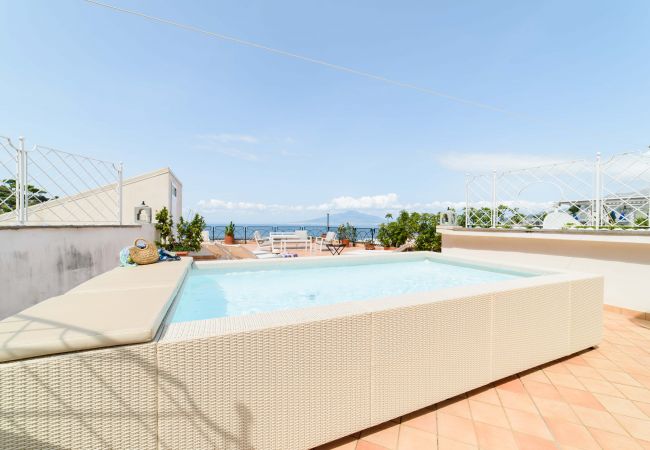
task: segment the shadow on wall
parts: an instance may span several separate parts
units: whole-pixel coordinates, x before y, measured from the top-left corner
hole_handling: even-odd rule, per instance
[[[164,418],[182,415],[192,428],[189,432],[198,440],[212,448],[224,448],[228,450],[252,449],[250,433],[253,416],[244,404],[234,404],[234,411],[239,419],[238,434],[227,431],[205,414],[193,399],[186,384],[158,367],[155,348],[156,342],[114,347],[0,363],[0,449],[75,449],[104,448],[171,449],[179,447],[171,442],[159,442],[159,427],[165,422]],[[20,319],[29,321],[28,327],[70,326],[66,324],[19,315]],[[167,397],[174,410],[158,411],[158,396]],[[74,326],[74,331],[96,337],[94,332]],[[103,345],[110,345],[110,340],[102,338]],[[65,343],[65,332],[61,332],[61,342]]]

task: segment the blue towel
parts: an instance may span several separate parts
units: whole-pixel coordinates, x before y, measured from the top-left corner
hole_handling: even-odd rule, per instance
[[[119,256],[120,262],[120,266],[126,267],[130,267],[138,265],[132,261],[130,257],[130,247],[124,247],[120,252]]]

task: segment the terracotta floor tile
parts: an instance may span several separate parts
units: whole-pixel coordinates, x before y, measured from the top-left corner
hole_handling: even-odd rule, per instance
[[[517,393],[521,394],[526,392],[523,384],[518,377],[512,377],[512,378],[502,382],[496,385],[497,392],[501,390],[509,391],[510,392]]]
[[[650,388],[650,375],[636,374],[632,376],[644,386],[647,388]]]
[[[569,422],[553,419],[547,419],[547,424],[554,436],[557,443],[558,443],[563,447],[565,446],[578,448],[586,450],[594,449],[599,449],[600,447],[588,431],[586,427]]]
[[[588,366],[588,364],[584,358],[580,355],[576,355],[567,360],[567,364],[577,365]],[[588,354],[588,351],[587,353],[584,354]]]
[[[632,438],[628,436],[612,433],[597,429],[589,429],[592,435],[604,450],[639,450],[643,448]]]
[[[430,432],[425,431],[402,424],[400,430],[397,449],[400,450],[433,450],[437,449],[437,438],[435,434]]]
[[[650,420],[644,420],[621,415],[615,414],[615,418],[619,421],[632,437],[650,442]]]
[[[636,386],[641,387],[642,385],[635,379],[627,373],[619,370],[598,369],[598,372],[607,380],[614,383],[622,384],[632,386]]]
[[[461,417],[439,412],[437,417],[438,429],[438,435],[442,436],[472,445],[477,446],[478,444],[473,421]]]
[[[349,436],[345,438],[339,439],[328,444],[314,448],[313,450],[355,450],[357,446],[357,435]]]
[[[362,439],[358,441],[356,446],[356,450],[394,450],[394,448],[389,448],[367,441]]]
[[[457,398],[443,402],[438,405],[438,411],[457,416],[466,418],[471,419],[468,400],[464,397],[462,398]]]
[[[510,409],[506,409],[506,414],[510,423],[512,430],[549,440],[553,438],[542,417],[538,414],[533,414],[526,412]]]
[[[384,447],[392,449],[396,449],[400,425],[392,422],[386,422],[386,423],[378,425],[362,432],[361,435],[361,439]]]
[[[601,394],[594,394],[596,397],[609,413],[614,413],[636,418],[650,420],[650,418],[633,402],[627,399]]]
[[[574,406],[573,409],[576,414],[584,425],[590,428],[595,428],[615,433],[626,434],[625,430],[623,428],[609,412],[578,406]]]
[[[548,372],[547,375],[553,385],[571,388],[584,390],[585,388],[579,381],[575,376],[570,373],[558,373]]]
[[[567,367],[572,374],[580,379],[582,377],[598,380],[604,380],[603,376],[594,368],[587,365],[566,364]]]
[[[470,400],[470,408],[474,422],[481,422],[505,428],[509,428],[509,422],[502,407],[478,401]]]
[[[563,401],[539,398],[533,398],[534,401],[543,417],[567,421],[575,423],[581,423],[573,411],[569,404]]]
[[[648,418],[650,418],[650,403],[634,401],[633,402],[637,407],[643,411]]]
[[[549,371],[551,373],[570,374],[570,372],[563,362],[559,362],[551,364],[545,366],[543,370],[548,377],[548,375]]]
[[[447,438],[446,437],[438,436],[438,450],[478,450],[478,447]]]
[[[527,393],[519,393],[508,391],[502,390],[498,390],[498,394],[502,404],[505,408],[509,408],[523,411],[536,414],[538,413],[537,409],[534,403]]]
[[[557,388],[561,395],[564,400],[573,405],[577,405],[591,408],[603,410],[603,406],[598,401],[594,395],[589,392],[580,390],[557,386]]]
[[[554,385],[540,382],[536,381],[525,382],[524,384],[527,391],[532,397],[538,397],[556,400],[563,400],[559,393],[557,389]]]
[[[416,428],[425,431],[435,434],[437,433],[437,422],[436,418],[437,414],[437,411],[425,410],[420,410],[402,417],[401,424]]]
[[[482,402],[500,406],[500,401],[497,394],[496,389],[491,387],[487,388],[481,388],[477,390],[468,393],[468,399],[473,400],[477,400]]]
[[[555,443],[550,440],[544,439],[515,431],[513,434],[516,442],[519,448],[523,450],[548,450],[557,449],[558,447]]]
[[[632,400],[650,403],[650,390],[643,387],[637,387],[614,383],[614,386],[618,388],[626,397]]]
[[[589,392],[603,394],[620,397],[624,398],[624,395],[611,383],[603,379],[602,380],[589,378],[577,377],[583,385]]]
[[[547,377],[542,370],[535,369],[537,370],[528,371],[519,375],[520,379],[524,385],[528,382],[533,381],[544,383],[550,383]]]
[[[585,359],[589,365],[595,368],[606,369],[616,370],[620,370],[618,366],[610,360],[603,358],[589,358],[585,357]]]
[[[477,422],[476,425],[477,436],[479,441],[479,448],[487,450],[515,450],[518,448],[513,434],[510,430],[503,428]]]

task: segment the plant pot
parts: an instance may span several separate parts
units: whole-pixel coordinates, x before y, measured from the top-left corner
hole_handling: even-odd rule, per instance
[[[189,255],[189,251],[178,251],[174,252],[177,256],[187,256]]]
[[[225,235],[224,240],[224,244],[229,245],[233,245],[235,242],[234,236],[230,235]]]
[[[364,243],[364,246],[365,250],[375,250],[375,244],[373,243]]]
[[[342,239],[341,242],[343,245],[347,247],[350,246],[350,240],[348,239]]]
[[[396,247],[385,247],[387,246],[383,247],[384,250],[391,251],[396,249]]]

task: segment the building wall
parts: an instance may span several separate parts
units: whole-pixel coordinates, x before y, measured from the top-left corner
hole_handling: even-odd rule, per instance
[[[446,230],[442,228],[442,252],[449,255],[482,259],[490,261],[534,266],[546,269],[561,269],[605,275],[605,303],[611,305],[643,312],[650,312],[650,293],[648,286],[650,271],[650,236],[616,235],[588,235],[580,234],[499,232]]]
[[[92,277],[102,273],[119,265],[119,252],[121,248],[132,245],[134,240],[139,237],[154,241],[154,226],[149,224],[125,226],[52,226],[0,227],[0,319],[9,316],[50,297],[61,294]]]
[[[52,200],[41,205],[32,206],[28,208],[28,223],[49,224],[89,223],[87,224],[117,223],[117,206],[118,202],[115,183],[95,189],[86,191],[79,194]],[[166,206],[170,210],[182,211],[182,185],[168,167],[162,169],[124,180],[123,185],[122,210],[122,224],[134,224],[134,208],[144,202],[152,208],[152,214]],[[0,225],[10,225],[15,222],[15,213],[0,214]],[[177,193],[176,197],[172,197],[172,182],[176,189]]]

